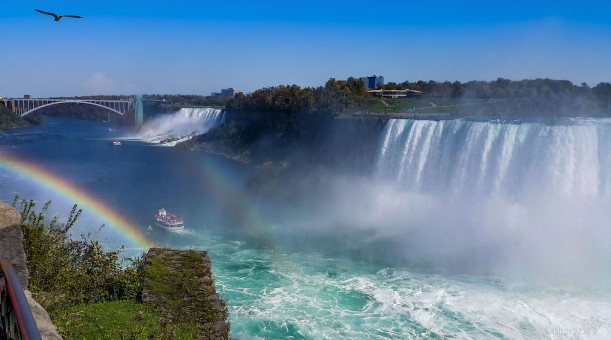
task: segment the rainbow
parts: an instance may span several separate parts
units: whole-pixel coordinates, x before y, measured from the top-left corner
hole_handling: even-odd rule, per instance
[[[260,239],[267,246],[277,250],[283,254],[284,247],[282,243],[275,235],[270,225],[243,191],[237,186],[235,181],[213,156],[204,157],[194,154],[192,154],[189,160],[191,163],[188,167],[200,170],[198,174],[200,178],[197,183],[203,191],[211,193],[215,198],[219,209],[225,212],[226,216],[230,217],[237,226],[250,228],[250,232],[255,232]]]
[[[23,159],[0,150],[0,167],[25,177],[33,182],[59,194],[67,199],[77,203],[85,211],[93,214],[119,233],[124,238],[141,248],[149,248],[156,245],[151,241],[132,223],[99,199],[86,192],[59,176],[47,170],[43,169],[35,163]]]

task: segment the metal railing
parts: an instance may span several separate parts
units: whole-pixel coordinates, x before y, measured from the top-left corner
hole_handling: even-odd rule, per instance
[[[4,279],[0,278],[0,340],[11,340],[16,339],[33,340],[37,340],[41,339],[38,329],[23,290],[13,267],[9,261],[5,259],[0,259],[0,267]]]

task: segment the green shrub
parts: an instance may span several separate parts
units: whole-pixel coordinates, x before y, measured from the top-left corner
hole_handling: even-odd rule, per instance
[[[22,200],[18,209],[22,217],[23,243],[27,258],[26,263],[29,270],[29,288],[37,301],[47,309],[53,309],[61,306],[130,299],[135,299],[141,293],[142,281],[139,271],[141,264],[140,258],[120,260],[119,255],[122,249],[106,252],[98,242],[91,240],[91,234],[81,235],[81,240],[73,240],[68,233],[82,212],[75,204],[66,223],[58,223],[57,215],[47,225],[45,216],[51,201],[47,202],[38,214],[34,209],[36,205],[33,200]],[[18,196],[12,206],[17,207]]]

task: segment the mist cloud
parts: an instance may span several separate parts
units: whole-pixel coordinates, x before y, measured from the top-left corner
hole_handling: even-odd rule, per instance
[[[276,212],[282,220],[280,224],[292,226],[285,236],[298,247],[310,247],[376,261],[390,266],[405,265],[420,270],[458,274],[497,275],[519,281],[534,281],[549,284],[576,284],[594,287],[608,287],[611,281],[609,220],[611,215],[606,168],[611,127],[601,122],[594,124],[590,121],[567,125],[517,124],[460,121],[453,122],[418,121],[400,130],[386,129],[388,142],[379,153],[377,177],[362,177],[321,169],[312,169],[283,181],[271,181],[263,190],[288,202],[286,209]]]
[[[83,84],[83,89],[86,94],[91,95],[103,95],[116,94],[117,90],[116,86],[114,81],[106,76],[100,72],[95,72],[97,73],[92,74],[88,80]]]

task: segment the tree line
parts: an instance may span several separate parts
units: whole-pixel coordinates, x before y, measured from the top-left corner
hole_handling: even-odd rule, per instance
[[[505,100],[505,104],[494,106],[489,114],[528,115],[611,115],[611,84],[603,82],[592,88],[585,83],[576,86],[567,80],[540,79],[515,81],[499,78],[493,81],[446,82],[426,81],[379,84],[377,89],[390,90],[420,90],[422,99],[441,100],[448,100],[453,103],[477,100]],[[296,113],[327,113],[336,114],[353,111],[366,110],[376,106],[380,99],[373,98],[367,94],[364,82],[357,78],[351,77],[346,80],[329,79],[324,86],[302,88],[296,85],[284,85],[263,88],[246,95],[238,95],[228,100],[226,104],[228,110],[239,111]],[[470,114],[467,110],[461,109],[459,114]]]
[[[593,88],[590,88],[586,82],[582,83],[578,86],[567,80],[540,79],[514,81],[502,78],[498,78],[493,81],[471,81],[463,83],[456,81],[452,83],[448,81],[442,82],[438,82],[431,80],[427,82],[423,81],[397,83],[391,82],[383,85],[379,83],[378,88],[387,90],[398,89],[400,90],[405,89],[421,91],[425,97],[437,97],[489,99],[560,95],[567,96],[583,95],[588,96],[593,96],[599,99],[608,98],[611,93],[610,84],[602,82]]]
[[[166,103],[175,105],[198,106],[225,106],[227,98],[219,97],[208,96],[194,95],[186,95],[152,94],[147,94],[143,95],[143,100],[149,100],[162,101]]]
[[[246,95],[239,94],[227,101],[226,106],[228,110],[237,111],[271,112],[288,113],[339,113],[353,110],[357,110],[372,99],[366,96],[366,90],[364,82],[357,78],[351,77],[346,80],[329,79],[324,86],[302,88],[296,85],[284,85],[263,88]]]
[[[419,80],[415,82],[405,81],[401,83],[390,82],[386,84],[378,84],[378,89],[389,90],[413,90],[421,92],[421,103],[433,102],[451,105],[479,101],[495,102],[485,106],[456,107],[451,113],[463,115],[509,115],[532,116],[611,116],[611,84],[603,81],[592,88],[585,83],[576,85],[567,80],[540,79],[512,80],[499,78],[493,81],[443,82]],[[262,88],[246,95],[240,93],[232,98],[226,98],[196,95],[181,95],[157,94],[143,95],[147,112],[152,113],[170,112],[181,106],[225,106],[229,111],[285,114],[338,114],[362,111],[379,111],[387,107],[387,100],[373,97],[367,93],[364,82],[360,78],[350,77],[345,80],[329,79],[324,86],[314,87],[301,87],[297,85],[282,85]],[[74,116],[64,111],[80,111],[80,107],[68,108],[62,105],[60,113],[58,108],[51,108],[40,113]],[[129,96],[87,96],[74,99],[97,99],[104,100],[129,99]],[[89,113],[102,120],[107,115],[103,109]]]

